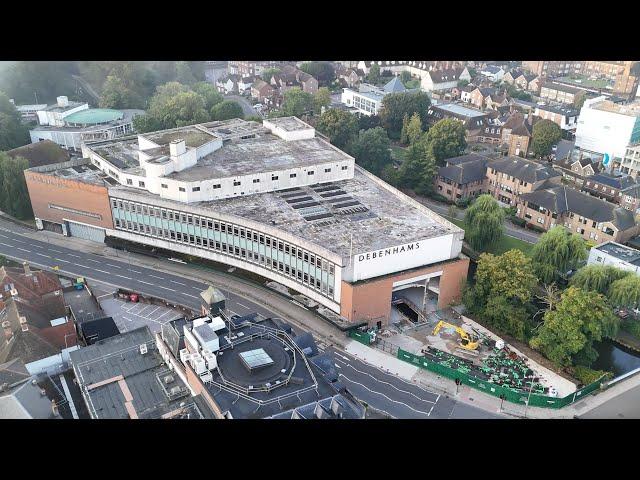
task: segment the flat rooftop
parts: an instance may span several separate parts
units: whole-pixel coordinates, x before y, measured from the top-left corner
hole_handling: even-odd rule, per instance
[[[264,193],[190,204],[161,199],[157,195],[124,186],[117,186],[108,190],[111,196],[118,196],[124,192],[128,193],[127,197],[138,201],[164,205],[179,210],[189,206],[211,211],[213,216],[217,212],[223,212],[279,229],[322,246],[344,258],[349,257],[351,241],[353,242],[353,254],[368,252],[395,245],[399,245],[461,231],[458,227],[436,216],[432,216],[386,189],[366,175],[357,165],[353,179]]]
[[[604,100],[599,102],[591,104],[590,108],[598,110],[620,114],[629,116],[636,117],[640,116],[640,102],[635,102],[627,104],[618,104],[613,102],[609,100]]]
[[[104,173],[91,163],[87,157],[82,159],[76,159],[66,162],[35,167],[28,169],[30,171],[45,173],[54,177],[70,180],[78,181],[89,184],[104,186],[105,182],[110,185],[117,185],[117,182]]]
[[[120,125],[126,124],[131,122],[134,116],[144,114],[143,110],[128,109],[119,111],[123,115],[119,118],[106,123],[92,124],[84,126],[70,126],[66,125],[61,127],[46,125],[40,125],[33,128],[32,131],[61,131],[89,133],[93,131],[99,131]],[[94,109],[90,109],[79,113],[90,112]],[[73,114],[69,116],[72,117],[77,114]],[[65,117],[64,122],[68,121]]]
[[[268,119],[268,122],[273,124],[278,127],[287,132],[301,130],[305,130],[310,128],[310,126],[296,117],[275,117],[277,118]]]
[[[169,174],[167,178],[188,182],[211,178],[219,178],[249,174],[259,172],[268,172],[291,168],[315,165],[319,163],[341,162],[351,157],[334,148],[327,142],[318,137],[307,139],[291,141],[286,141],[270,133],[264,133],[253,138],[243,139],[226,143],[223,147],[199,159],[196,165],[183,171]]]
[[[455,114],[460,115],[471,118],[480,117],[486,116],[486,113],[457,104],[450,103],[448,104],[443,104],[435,105],[434,108],[447,111]]]
[[[46,111],[59,112],[64,112],[68,110],[72,109],[85,104],[87,102],[85,102],[68,101],[68,104],[63,106],[56,103],[46,107],[44,110]]]
[[[633,248],[628,247],[615,242],[607,242],[607,243],[594,247],[598,250],[608,254],[618,259],[634,265],[640,266],[640,251]]]
[[[187,127],[182,129],[154,133],[142,134],[143,137],[161,146],[169,145],[172,141],[180,139],[185,140],[186,147],[192,147],[196,148],[201,146],[216,139],[216,136],[193,127]]]
[[[87,321],[98,319],[105,315],[96,298],[85,288],[81,290],[77,290],[73,287],[64,289],[63,294],[65,304],[70,307],[77,322],[81,323]]]

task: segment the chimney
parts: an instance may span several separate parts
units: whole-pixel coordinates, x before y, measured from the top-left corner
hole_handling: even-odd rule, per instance
[[[185,153],[186,151],[186,144],[185,140],[181,139],[177,139],[172,141],[171,141],[169,146],[170,148],[170,156],[172,157],[176,157],[181,155]]]
[[[25,276],[29,276],[28,277],[32,275],[29,264],[25,261],[24,263],[23,261],[23,265]]]

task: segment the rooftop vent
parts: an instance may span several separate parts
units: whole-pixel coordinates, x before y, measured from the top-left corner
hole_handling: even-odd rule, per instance
[[[143,355],[147,353],[148,351],[147,345],[145,344],[141,344],[139,347],[140,353]]]

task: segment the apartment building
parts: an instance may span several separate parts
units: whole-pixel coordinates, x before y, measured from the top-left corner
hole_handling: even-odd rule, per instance
[[[570,105],[577,105],[583,100],[581,100],[587,93],[583,90],[566,85],[547,82],[542,85],[540,89],[540,97],[546,100],[553,101]]]
[[[575,131],[579,114],[579,113],[575,108],[562,107],[551,105],[543,105],[537,104],[534,114],[538,117],[549,120],[557,124],[562,130]]]
[[[475,197],[486,192],[488,183],[486,175],[487,158],[473,154],[447,159],[446,166],[439,168],[435,181],[436,191],[441,195],[451,201],[458,201]]]
[[[629,188],[633,187],[637,185],[635,180],[632,176],[625,174],[615,174],[607,172],[601,172],[586,178],[583,186],[582,191],[596,197],[613,203],[620,204],[622,199],[622,192]]]
[[[490,161],[487,166],[488,193],[502,203],[512,206],[517,204],[519,195],[531,192],[539,188],[546,182],[557,177],[561,177],[559,173],[555,171],[550,167],[534,162],[517,157],[510,156],[502,159]]]

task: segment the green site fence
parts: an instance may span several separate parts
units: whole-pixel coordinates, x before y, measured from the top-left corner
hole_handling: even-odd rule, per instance
[[[359,331],[355,329],[349,331],[348,336],[353,339],[365,345],[369,346],[371,343],[371,337],[369,333],[365,332]]]
[[[559,409],[581,399],[596,390],[600,388],[604,380],[605,376],[567,396],[561,398],[557,397],[552,397],[520,391],[488,382],[478,378],[429,360],[424,357],[415,355],[398,348],[397,358],[437,374],[453,380],[459,379],[461,383],[488,394],[498,397],[504,396],[504,400],[518,404],[526,404],[529,398],[529,405],[538,407]]]

